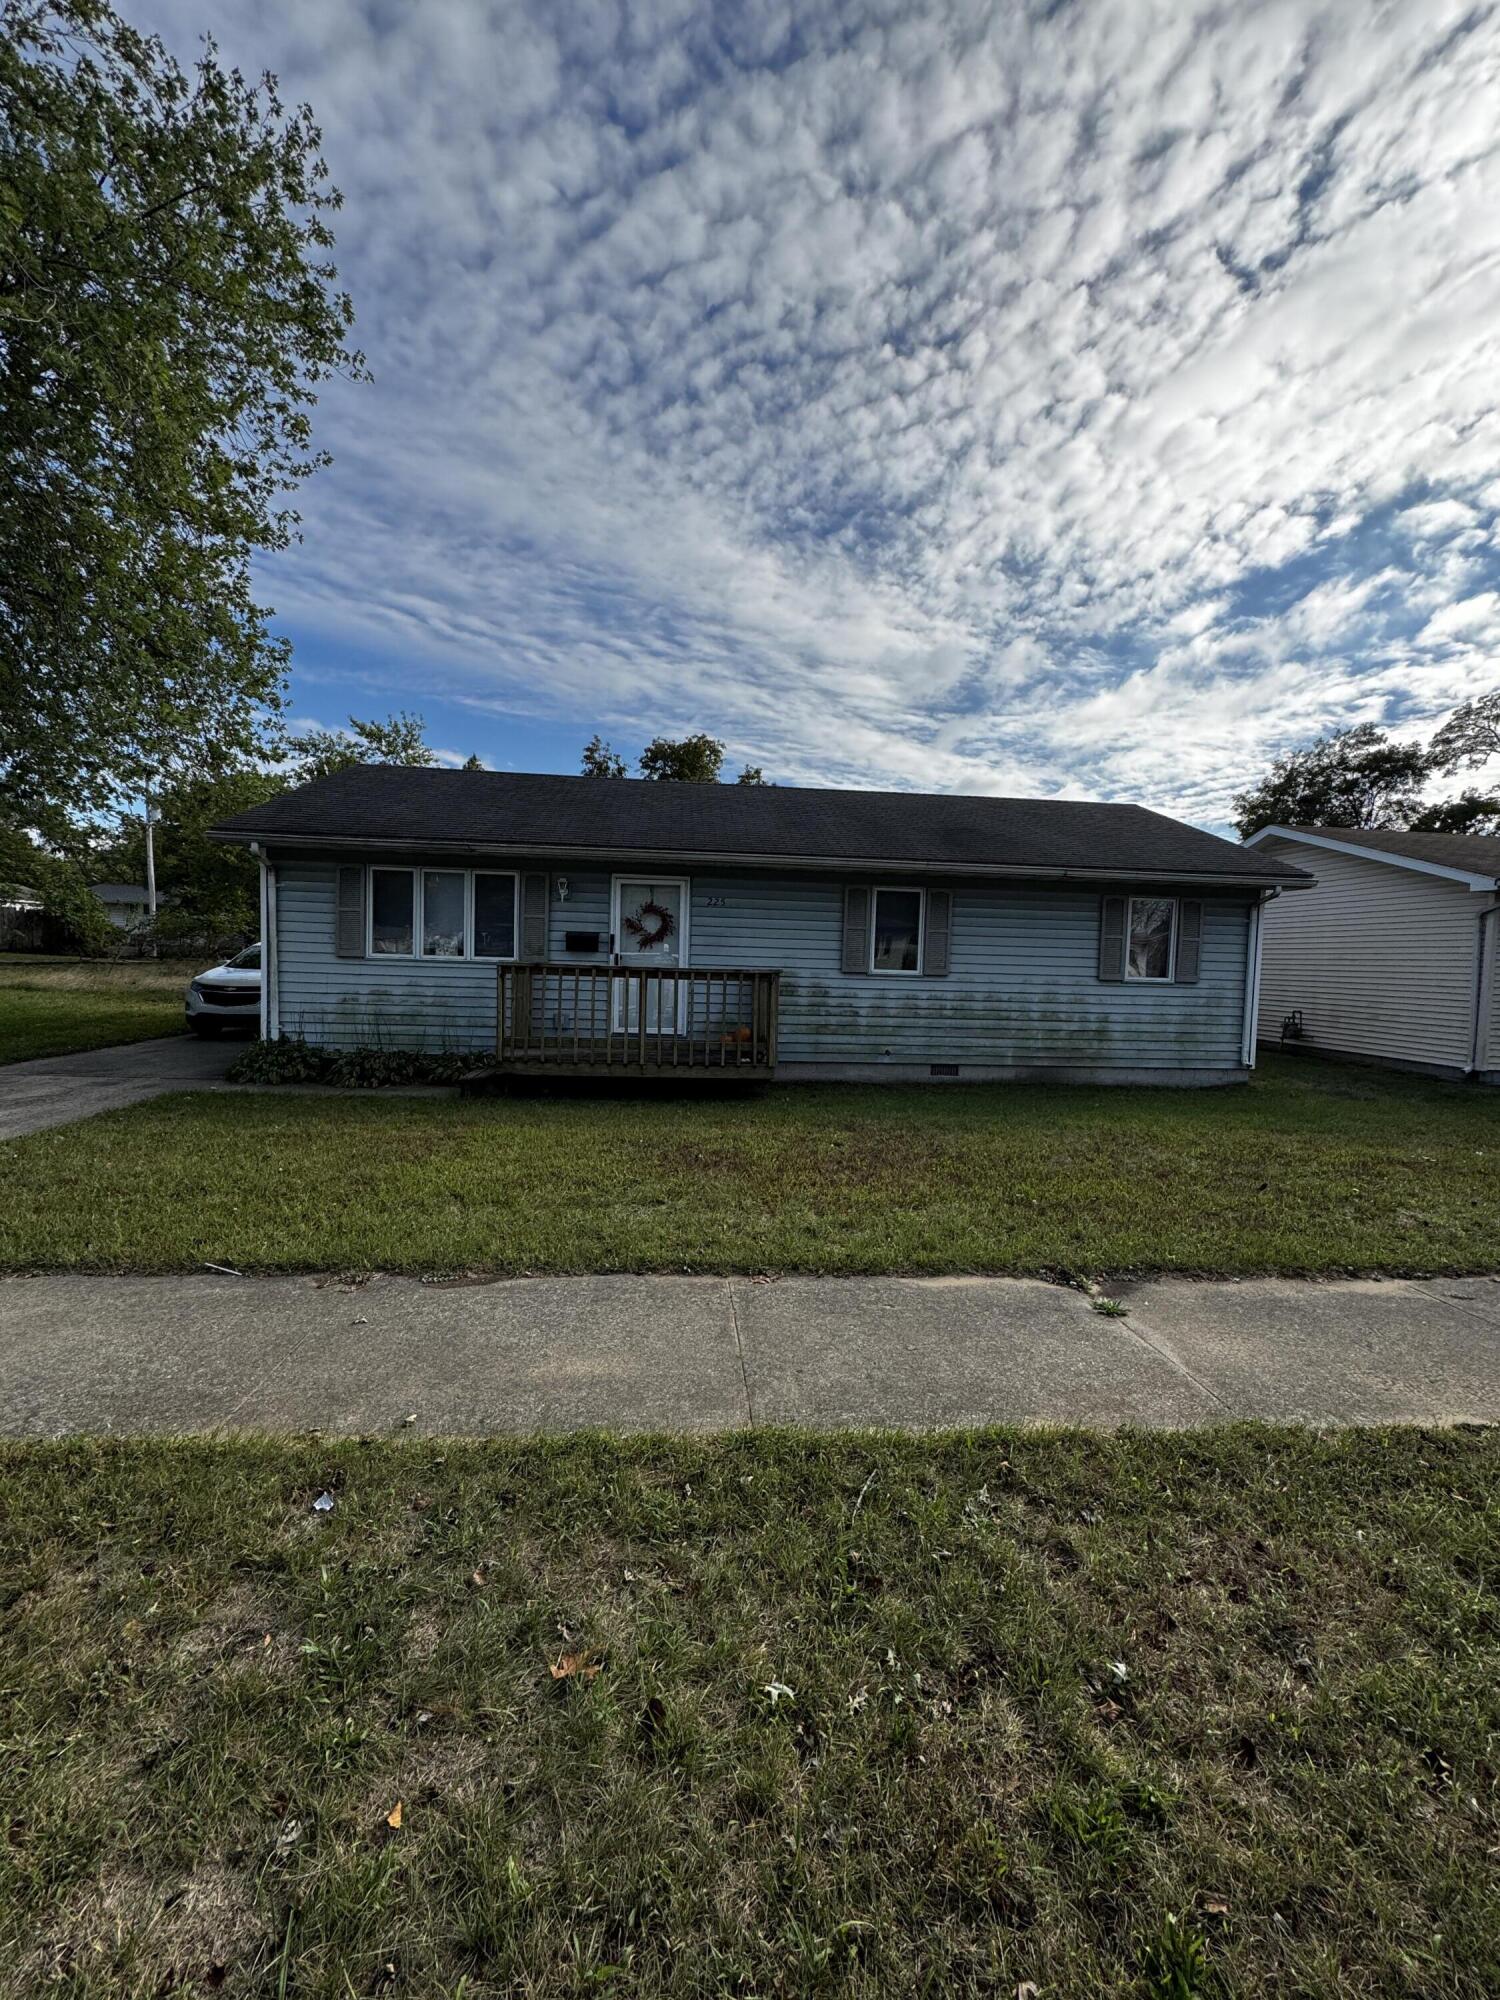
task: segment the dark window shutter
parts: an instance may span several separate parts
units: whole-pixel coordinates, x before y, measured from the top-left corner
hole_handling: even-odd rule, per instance
[[[540,872],[526,872],[522,879],[521,960],[543,961],[547,955],[548,875]]]
[[[1199,980],[1200,967],[1203,903],[1198,900],[1182,900],[1179,904],[1174,978],[1176,983],[1195,983]]]
[[[363,958],[366,950],[365,899],[365,868],[361,865],[340,865],[337,870],[336,935],[335,954],[343,958]]]
[[[869,971],[870,949],[871,892],[867,886],[848,886],[845,891],[842,954],[842,971],[847,974],[863,974]]]
[[[951,894],[948,890],[928,890],[926,897],[926,906],[924,934],[923,972],[930,976],[946,976],[950,968]]]
[[[1118,896],[1101,897],[1098,957],[1098,978],[1103,981],[1121,982],[1125,978],[1127,898]]]

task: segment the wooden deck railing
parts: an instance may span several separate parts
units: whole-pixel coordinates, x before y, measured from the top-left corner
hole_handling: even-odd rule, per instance
[[[500,966],[498,975],[497,1066],[584,1074],[600,1070],[658,1075],[736,1071],[765,1073],[776,1066],[780,971],[537,963]]]

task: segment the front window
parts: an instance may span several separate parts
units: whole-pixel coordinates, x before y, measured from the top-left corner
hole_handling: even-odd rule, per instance
[[[375,868],[371,870],[371,953],[377,955],[413,955],[415,876],[412,871]]]
[[[227,962],[230,969],[259,970],[261,966],[261,945],[257,943],[246,948]]]
[[[920,970],[923,896],[919,889],[878,888],[875,892],[871,968],[872,972],[915,973]]]
[[[423,876],[423,955],[460,958],[465,955],[466,903],[466,875],[461,871],[428,871]]]
[[[1176,905],[1172,898],[1132,898],[1129,907],[1129,935],[1126,976],[1133,980],[1168,981],[1172,974],[1174,928]]]
[[[474,878],[474,956],[480,958],[512,959],[515,955],[516,917],[516,875],[512,874],[475,873]]]

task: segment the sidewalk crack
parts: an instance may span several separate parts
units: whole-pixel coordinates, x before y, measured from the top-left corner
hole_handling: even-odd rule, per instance
[[[1130,1337],[1154,1356],[1176,1371],[1210,1401],[1227,1414],[1234,1415],[1232,1405],[1192,1370],[1167,1346],[1136,1325],[1128,1325],[1122,1320],[1116,1320],[1113,1325],[1117,1331]]]
[[[748,1421],[751,1427],[756,1427],[757,1422],[754,1410],[744,1346],[736,1302],[733,1279],[726,1279],[726,1290],[730,1311],[746,1404]]]

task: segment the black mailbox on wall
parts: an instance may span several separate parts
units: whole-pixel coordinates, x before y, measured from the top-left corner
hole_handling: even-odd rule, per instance
[[[596,931],[568,930],[565,934],[565,949],[570,953],[597,953],[600,949],[600,933]]]

